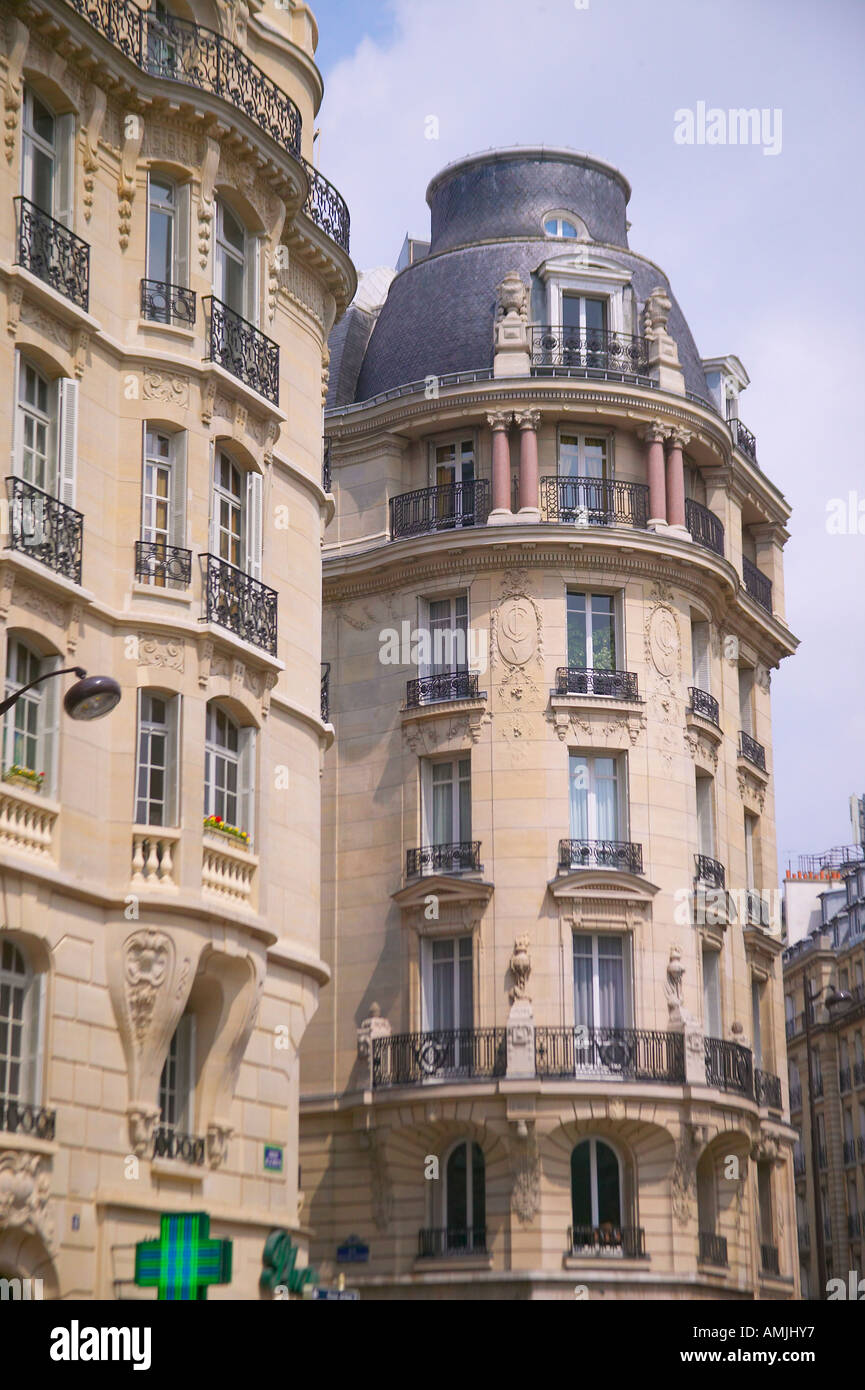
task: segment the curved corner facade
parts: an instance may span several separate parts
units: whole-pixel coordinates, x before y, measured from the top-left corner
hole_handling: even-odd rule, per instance
[[[304,4],[153,3],[37,0],[0,6],[6,41],[0,60],[7,109],[0,192],[0,283],[4,303],[2,451],[11,459],[3,524],[0,652],[9,693],[39,675],[74,665],[113,676],[123,688],[120,706],[100,724],[73,723],[62,713],[62,678],[39,687],[5,716],[0,794],[0,1024],[0,1277],[42,1279],[46,1298],[136,1298],[135,1244],[158,1237],[160,1213],[207,1211],[213,1236],[234,1241],[234,1278],[211,1298],[257,1298],[267,1233],[280,1227],[305,1253],[297,1184],[297,1046],[329,972],[319,954],[320,760],[331,735],[321,717],[320,532],[331,505],[323,485],[321,428],[330,330],[356,289],[343,199],[311,165],[313,121],[323,90],[314,62],[315,22]]]
[[[430,252],[397,274],[380,313],[351,309],[331,339],[340,368],[326,420],[336,512],[325,533],[324,640],[335,742],[324,763],[323,952],[334,972],[302,1051],[301,1150],[313,1259],[326,1276],[350,1233],[365,1259],[351,1270],[364,1298],[572,1298],[575,1283],[605,1297],[783,1299],[797,1296],[791,1131],[785,1069],[776,884],[770,674],[797,645],[784,619],[782,553],[789,507],[757,462],[757,444],[738,414],[748,375],[736,356],[701,359],[662,272],[625,246],[626,181],[598,161],[566,151],[497,151],[452,165],[429,186],[433,216]]]

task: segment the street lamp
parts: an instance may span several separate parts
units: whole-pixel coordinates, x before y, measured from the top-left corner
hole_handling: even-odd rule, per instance
[[[47,672],[26,684],[0,703],[0,715],[4,714],[29,690],[43,681],[65,674],[74,674],[79,678],[64,696],[64,708],[71,718],[79,720],[90,720],[102,717],[115,708],[121,697],[120,685],[110,676],[88,676],[83,668],[75,667]]]
[[[811,1040],[811,1010],[821,995],[825,995],[824,1004],[830,1014],[830,1021],[833,1016],[833,1011],[849,1002],[851,995],[837,991],[832,983],[812,993],[809,976],[806,971],[803,975],[805,1035],[808,1081],[809,1115],[816,1246],[818,1269],[818,1279],[822,1297],[826,1291],[827,1279],[819,1157],[819,1150],[814,1103],[814,1073]]]

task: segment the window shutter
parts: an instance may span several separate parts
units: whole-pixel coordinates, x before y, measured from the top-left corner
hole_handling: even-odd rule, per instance
[[[12,409],[13,415],[11,462],[11,471],[13,475],[20,476],[22,471],[21,454],[21,415],[19,404],[21,365],[21,354],[16,350],[14,356]]]
[[[251,848],[254,838],[255,762],[255,728],[248,727],[239,730],[240,755],[239,759],[238,778],[239,797],[238,799],[240,828],[247,831],[249,835],[249,843]]]
[[[30,978],[25,1003],[27,1018],[27,1029],[21,1093],[26,1103],[40,1105],[42,1098],[43,1072],[43,1037],[45,1010],[46,973],[41,971]]]
[[[423,845],[432,844],[433,797],[432,792],[432,765],[429,760],[425,759],[420,762],[421,805],[421,840]]]
[[[261,474],[251,471],[246,474],[246,558],[245,571],[254,578],[260,579],[262,566],[262,510],[263,480]]]
[[[59,713],[58,680],[52,679],[42,684],[43,696],[41,712],[42,724],[40,747],[42,766],[36,769],[45,773],[44,786],[48,796],[57,797],[57,773],[59,730]],[[46,664],[50,670],[59,668],[59,658],[55,658]]]
[[[59,478],[58,493],[60,501],[73,508],[75,504],[75,496],[78,440],[78,413],[79,383],[71,378],[60,378],[59,395],[59,439],[58,446]]]
[[[54,217],[70,230],[74,230],[75,192],[76,124],[76,118],[74,112],[57,118],[56,127],[57,166],[54,198],[55,202]]]
[[[216,484],[216,446],[215,441],[210,441],[210,516],[208,548],[211,554],[218,555],[218,526]]]
[[[165,779],[166,793],[165,824],[170,827],[178,826],[180,822],[180,760],[179,756],[181,715],[181,695],[176,695],[166,702],[166,723],[167,727]]]
[[[250,323],[258,326],[260,310],[260,277],[261,239],[256,236],[248,235],[247,240],[246,289],[246,316]]]
[[[426,937],[422,937],[420,941],[421,993],[421,1008],[422,1012],[421,1025],[421,1031],[430,1030],[433,1013],[433,1006],[432,995],[433,991],[432,970],[432,941]]]
[[[176,191],[174,273],[175,283],[182,288],[189,288],[189,265],[190,219],[190,183],[177,186]]]
[[[186,547],[186,486],[187,464],[187,431],[179,431],[172,438],[170,539],[173,546]]]

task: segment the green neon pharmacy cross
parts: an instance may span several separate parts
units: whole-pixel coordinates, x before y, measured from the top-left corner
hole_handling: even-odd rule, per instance
[[[158,1287],[158,1300],[206,1301],[208,1285],[230,1284],[232,1269],[232,1240],[209,1238],[209,1216],[202,1212],[184,1214],[160,1214],[160,1239],[141,1242],[136,1245],[134,1283],[141,1287]]]

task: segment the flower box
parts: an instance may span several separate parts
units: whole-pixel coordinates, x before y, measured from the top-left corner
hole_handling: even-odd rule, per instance
[[[11,784],[25,787],[33,791],[38,792],[42,790],[45,776],[44,772],[38,772],[13,763],[3,774],[3,781]]]
[[[250,849],[250,838],[249,833],[236,826],[231,825],[218,816],[209,816],[204,818],[204,829],[206,833],[223,835],[242,848]]]

